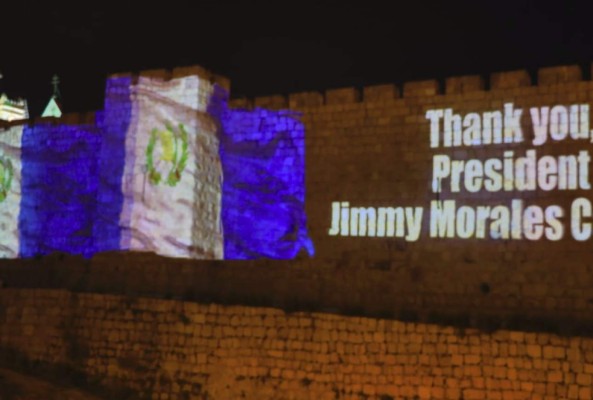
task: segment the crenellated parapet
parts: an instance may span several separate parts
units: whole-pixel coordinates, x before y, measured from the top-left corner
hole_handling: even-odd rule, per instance
[[[230,90],[230,81],[228,78],[218,74],[213,73],[202,67],[197,65],[192,66],[178,67],[171,69],[156,69],[144,70],[137,72],[123,72],[112,74],[108,78],[112,78],[131,77],[133,82],[137,81],[139,77],[146,77],[159,79],[165,81],[192,76],[197,76],[208,81],[212,84],[217,84],[219,85],[228,91]]]
[[[295,109],[311,108],[329,105],[338,105],[360,103],[372,103],[390,101],[397,99],[414,99],[453,95],[462,95],[479,92],[487,93],[509,91],[528,88],[532,90],[550,86],[584,82],[582,68],[578,65],[561,66],[540,68],[534,77],[526,70],[521,70],[498,72],[491,73],[487,79],[480,75],[468,75],[445,78],[443,82],[435,79],[405,82],[401,85],[389,84],[366,86],[361,88],[353,87],[338,88],[322,91],[312,91],[293,93],[286,95],[273,95],[250,98],[237,98],[231,100],[231,106],[239,108],[266,107],[274,109],[290,108]]]
[[[293,109],[313,108],[328,105],[338,105],[360,103],[372,103],[390,101],[397,99],[413,99],[453,95],[461,95],[478,92],[495,92],[529,88],[534,90],[538,88],[584,82],[583,71],[580,65],[561,66],[540,68],[533,77],[527,70],[520,70],[491,73],[487,79],[480,75],[469,75],[450,77],[441,82],[437,79],[405,82],[399,85],[389,83],[371,86],[334,88],[323,91],[310,91],[293,93],[286,95],[279,94],[249,98],[231,98],[230,106],[234,108],[266,108],[275,110],[288,108]],[[190,76],[197,76],[221,87],[230,92],[231,87],[230,78],[213,73],[200,66],[189,66],[170,69],[153,69],[136,72],[122,72],[109,75],[108,79],[119,78],[128,78],[137,83],[139,77],[153,78],[164,82]],[[43,123],[55,120],[68,124],[85,123],[92,123],[92,113],[70,113],[58,119],[52,118],[32,118],[28,123]],[[15,121],[0,121],[0,127],[24,124],[23,120]]]

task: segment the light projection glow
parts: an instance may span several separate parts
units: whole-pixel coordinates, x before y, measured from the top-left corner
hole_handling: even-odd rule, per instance
[[[107,80],[104,110],[96,114],[96,125],[41,124],[0,129],[0,258],[32,257],[58,251],[90,257],[101,251],[144,251],[171,257],[210,259],[292,258],[303,248],[313,255],[313,247],[307,233],[304,206],[304,128],[297,115],[287,112],[262,110],[232,110],[227,107],[228,93],[220,87],[195,75],[165,81],[157,78],[141,77],[134,81],[129,77],[114,77]]]
[[[313,245],[307,233],[304,209],[305,195],[305,130],[303,124],[290,111],[274,111],[258,108],[254,110],[230,110],[224,105],[219,107],[221,126],[221,157],[224,173],[222,218],[225,232],[225,258],[238,259],[265,257],[287,259],[294,258],[302,249],[310,255],[314,254]]]
[[[593,143],[593,132],[590,128],[590,108],[588,104],[580,104],[533,107],[526,114],[512,103],[506,103],[501,110],[494,110],[481,113],[471,112],[463,115],[450,108],[427,110],[425,116],[429,124],[428,146],[434,153],[432,157],[431,189],[436,199],[430,201],[428,212],[423,213],[424,207],[410,206],[384,207],[351,206],[349,202],[332,202],[331,207],[331,223],[327,234],[334,236],[400,237],[408,241],[417,241],[421,236],[421,226],[428,226],[427,238],[541,240],[559,241],[566,236],[578,241],[591,240],[593,209],[590,199],[581,194],[591,189],[590,169],[591,157],[588,149],[566,153],[566,143],[573,145]],[[556,204],[539,205],[533,195],[529,200],[521,198],[521,193],[541,193],[577,191],[569,208]],[[473,152],[455,152],[455,148],[481,148],[489,157],[466,157]],[[521,121],[530,118],[532,138],[527,137]],[[488,204],[473,204],[480,199],[488,199]],[[533,147],[518,151],[518,145],[525,145]],[[547,153],[558,148],[561,154],[553,155]],[[427,215],[430,221],[423,225],[423,215]]]
[[[23,130],[23,126],[14,126],[4,131],[0,131],[0,227],[1,231],[0,250],[0,258],[18,258],[20,245],[19,238],[19,222],[18,217],[20,210],[21,186],[21,146]]]
[[[121,224],[124,228],[120,248],[142,251],[150,251],[163,255],[177,257],[215,259],[223,259],[223,244],[221,218],[222,169],[218,152],[219,148],[216,123],[206,111],[213,89],[210,83],[195,76],[162,81],[141,77],[131,89],[132,102],[131,121],[126,134],[126,160],[123,173],[122,190],[124,197]]]
[[[350,207],[349,202],[332,202],[332,225],[329,232],[330,235],[353,236],[386,237],[392,237],[405,238],[406,241],[416,241],[420,235],[422,218],[424,209],[420,207]]]
[[[532,149],[525,152],[525,156],[515,157],[514,151],[505,151],[502,158],[455,160],[447,155],[434,155],[433,160],[433,177],[432,184],[433,192],[441,192],[443,185],[447,186],[451,193],[465,192],[476,193],[484,190],[490,192],[508,191],[563,190],[591,189],[589,178],[589,165],[591,158],[588,151],[581,151],[576,155],[547,156],[537,157],[537,151]]]
[[[99,183],[96,203],[98,212],[95,217],[95,222],[93,228],[93,237],[94,251],[99,252],[120,250],[121,235],[123,227],[120,221],[123,205],[122,179],[126,157],[126,135],[131,118],[132,107],[131,96],[132,79],[129,77],[109,78],[106,83],[106,87],[104,111],[96,116],[97,126],[103,132],[103,141],[98,159],[99,173]]]
[[[22,164],[22,195],[20,199],[19,227],[20,241],[20,257],[27,257],[59,251],[90,256],[93,252],[92,228],[96,209],[96,196],[98,184],[97,157],[101,144],[101,136],[94,125],[67,125],[46,123],[33,126],[26,126],[23,131],[21,160]]]

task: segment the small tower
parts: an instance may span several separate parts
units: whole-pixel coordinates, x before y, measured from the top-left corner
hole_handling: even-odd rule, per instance
[[[28,109],[26,100],[21,99],[13,100],[9,99],[5,93],[0,93],[0,120],[9,121],[26,119],[29,117],[28,113]],[[0,79],[4,78],[0,71]]]
[[[62,112],[59,100],[61,100],[61,97],[59,89],[59,85],[60,81],[58,76],[54,75],[52,79],[51,83],[53,87],[53,94],[48,103],[45,109],[42,114],[42,117],[53,117],[58,118],[62,116]]]

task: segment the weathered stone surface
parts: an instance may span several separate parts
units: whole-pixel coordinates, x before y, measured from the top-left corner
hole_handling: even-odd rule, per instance
[[[559,358],[570,349],[584,359],[593,360],[593,338],[556,336],[551,334],[502,331],[486,334],[475,330],[457,331],[445,326],[303,312],[287,314],[277,309],[192,303],[180,301],[93,294],[79,294],[55,290],[33,290],[3,289],[0,293],[0,358],[5,365],[15,356],[34,365],[56,366],[66,365],[105,387],[125,387],[144,398],[205,398],[220,400],[237,398],[254,399],[307,398],[333,399],[338,392],[345,398],[383,400],[387,398],[454,399],[562,398],[590,399],[593,372],[591,365],[580,360]],[[517,351],[506,351],[511,346],[517,346]],[[539,343],[555,343],[544,347]]]

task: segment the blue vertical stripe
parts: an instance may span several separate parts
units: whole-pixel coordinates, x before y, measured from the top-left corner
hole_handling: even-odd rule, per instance
[[[225,259],[250,259],[264,257],[283,259],[292,259],[303,249],[313,256],[313,245],[307,234],[305,208],[305,163],[304,126],[291,111],[272,111],[263,109],[247,110],[229,110],[223,100],[223,104],[211,108],[219,113],[221,124],[221,138],[220,151],[224,177],[222,205],[222,218],[224,230]]]
[[[95,248],[97,252],[115,250],[120,250],[121,232],[120,217],[123,205],[122,180],[125,161],[125,144],[126,134],[129,126],[132,106],[130,97],[131,78],[109,78],[106,85],[105,108],[102,117],[97,120],[104,137],[99,157],[99,183],[97,201],[97,210],[94,231]]]
[[[93,239],[92,234],[98,183],[98,157],[102,136],[95,126],[79,126],[41,124],[24,128],[22,143],[22,187],[21,208],[19,216],[20,257],[29,257],[46,254],[57,251],[90,256],[94,253]]]
[[[46,123],[25,127],[23,131],[21,159],[22,165],[22,194],[20,202],[19,227],[20,257],[30,257],[59,251],[91,257],[96,252],[122,250],[122,227],[127,224],[122,214],[124,200],[122,178],[126,161],[126,137],[132,119],[131,78],[108,78],[104,111],[97,113],[96,126],[78,126]],[[225,259],[252,259],[260,257],[290,259],[305,249],[312,256],[314,249],[307,232],[305,208],[305,129],[297,114],[290,111],[250,110],[232,110],[227,107],[227,92],[217,86],[207,110],[219,124],[220,155],[223,171],[222,216]]]

